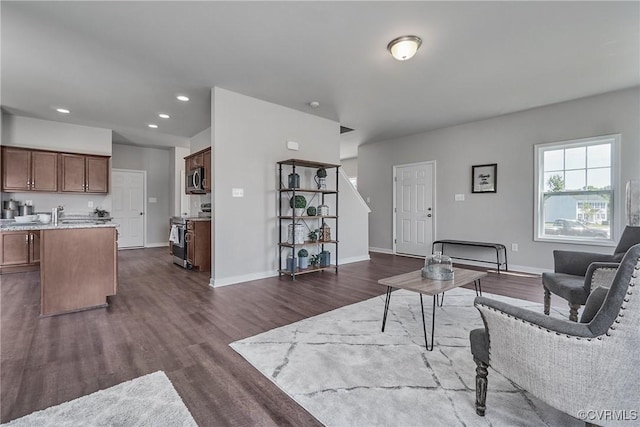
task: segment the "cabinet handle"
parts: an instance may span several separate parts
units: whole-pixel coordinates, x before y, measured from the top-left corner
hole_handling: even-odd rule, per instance
[[[34,234],[30,234],[30,240],[32,244],[34,241]]]
[[[25,236],[25,244],[28,244],[29,242],[29,236],[27,233]]]
[[[203,188],[206,187],[206,182],[207,182],[206,178],[203,178],[202,180],[202,184]]]

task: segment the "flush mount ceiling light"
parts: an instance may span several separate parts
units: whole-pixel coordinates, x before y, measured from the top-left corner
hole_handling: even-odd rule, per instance
[[[319,107],[320,105],[318,101],[312,101],[308,104],[311,108],[315,108],[314,109]]]
[[[402,36],[397,38],[388,43],[387,49],[396,60],[403,61],[407,60],[413,57],[422,43],[422,41],[419,37],[410,35],[408,36]]]
[[[149,129],[150,128],[157,129],[158,127],[158,125],[156,124],[148,124]]]
[[[56,111],[63,114],[70,114],[71,111],[69,109],[63,108],[56,108]]]
[[[169,119],[170,117],[171,116],[165,113],[160,113],[159,112],[158,117],[165,119]]]
[[[186,102],[189,101],[189,97],[188,97],[184,95],[178,95],[176,98],[180,101]]]

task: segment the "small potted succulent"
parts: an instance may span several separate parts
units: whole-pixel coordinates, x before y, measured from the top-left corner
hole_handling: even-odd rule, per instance
[[[296,196],[291,198],[289,202],[291,208],[294,209],[294,213],[296,217],[298,217],[304,215],[304,210],[306,206],[307,203],[305,197],[300,195],[296,195]]]
[[[317,211],[316,207],[312,206],[309,206],[307,209],[307,215],[310,216],[315,216],[317,215]]]
[[[309,261],[312,267],[316,268],[319,266],[320,260],[320,255],[318,254],[316,254],[311,256]]]
[[[312,230],[308,233],[308,237],[311,242],[315,242],[318,240],[319,234],[319,229],[314,229],[316,230]]]
[[[298,260],[299,268],[302,269],[308,268],[308,258],[309,254],[307,250],[303,248],[298,251]]]

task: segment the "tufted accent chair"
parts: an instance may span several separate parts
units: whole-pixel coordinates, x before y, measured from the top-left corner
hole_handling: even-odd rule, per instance
[[[609,290],[601,289],[590,296],[580,323],[556,318],[483,297],[476,297],[474,305],[480,312],[486,328],[473,330],[470,335],[471,349],[476,365],[476,412],[483,417],[486,409],[487,367],[491,367],[544,402],[576,418],[580,418],[581,411],[598,410],[625,411],[627,415],[636,413],[640,407],[640,395],[637,391],[640,383],[640,273],[640,243],[630,248],[622,260]],[[629,421],[611,419],[602,421],[609,425],[629,425]]]
[[[570,310],[570,320],[577,321],[579,307],[585,304],[592,289],[599,286],[609,286],[617,269],[617,265],[630,247],[640,243],[640,227],[632,226],[627,226],[624,231],[619,242],[612,255],[584,252],[553,250],[554,262],[554,273],[545,272],[542,276],[544,291],[544,313],[549,315],[551,294],[555,294],[567,300]]]

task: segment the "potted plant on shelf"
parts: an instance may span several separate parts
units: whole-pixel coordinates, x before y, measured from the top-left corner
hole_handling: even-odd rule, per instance
[[[308,268],[308,258],[309,254],[307,250],[303,248],[298,251],[299,268],[302,269]]]
[[[304,210],[306,206],[306,201],[305,197],[300,195],[296,195],[296,196],[291,198],[289,202],[291,208],[294,209],[294,215],[297,217],[304,215]]]
[[[319,229],[314,229],[316,230],[312,230],[308,233],[308,237],[311,242],[316,242],[318,239],[319,233]]]
[[[320,262],[320,255],[318,254],[316,254],[311,256],[309,261],[312,267],[317,268]]]

